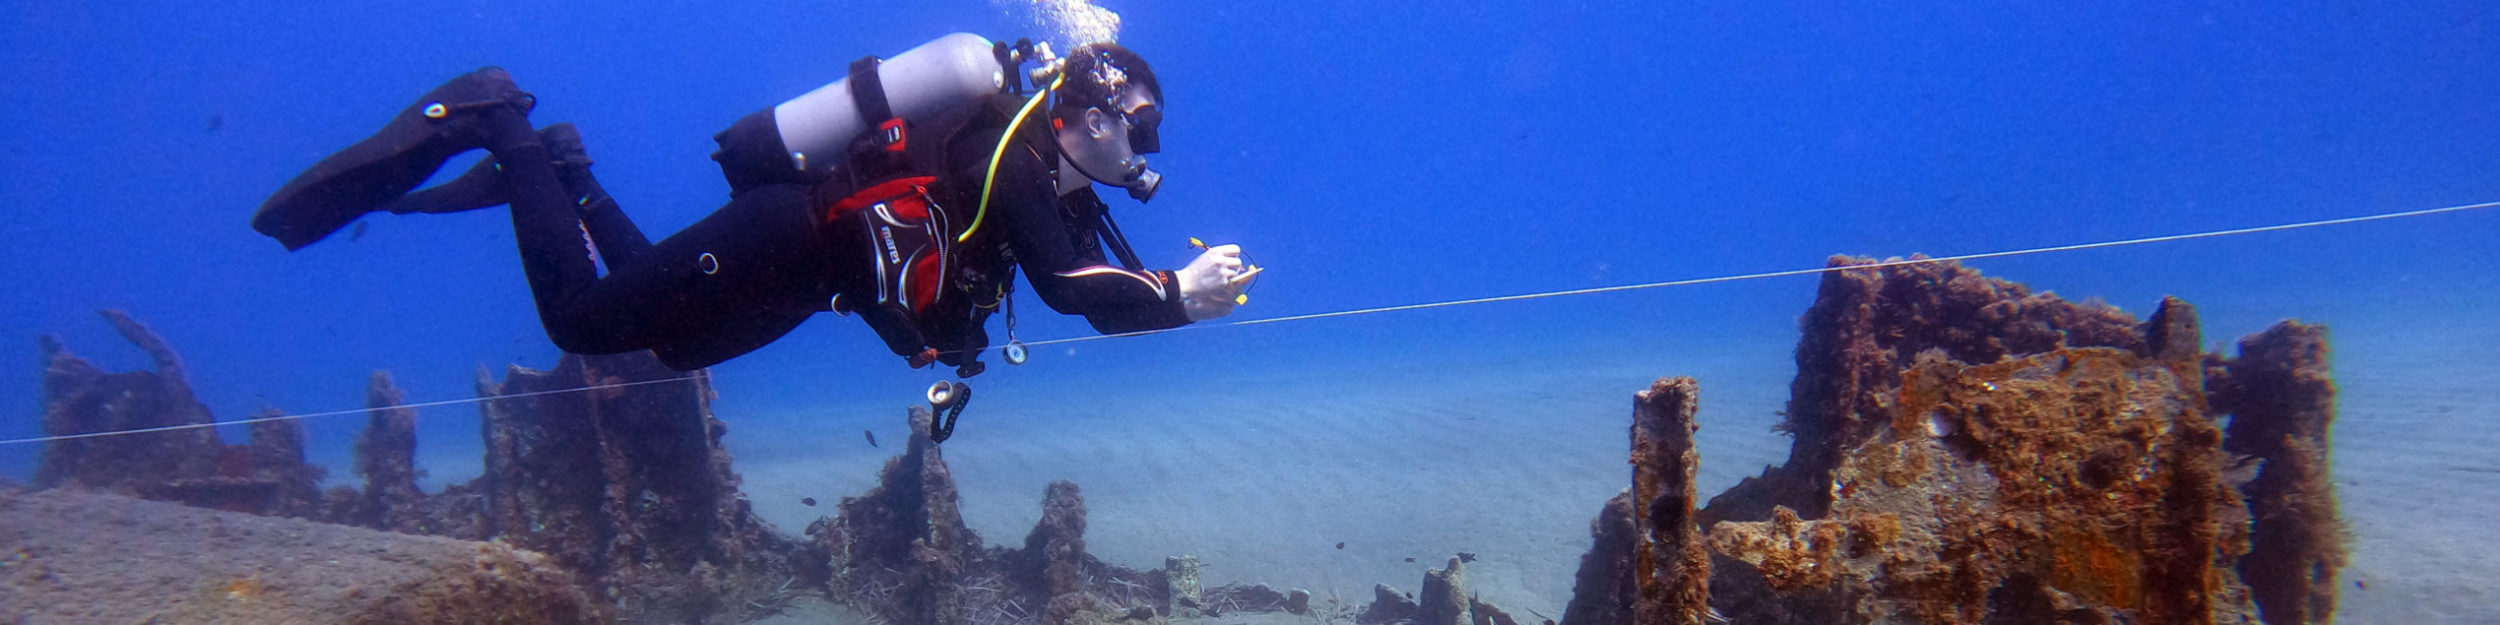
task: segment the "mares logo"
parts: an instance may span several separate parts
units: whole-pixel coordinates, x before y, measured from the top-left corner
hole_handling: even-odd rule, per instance
[[[880,225],[879,230],[883,243],[885,255],[889,264],[901,264],[899,250],[889,226]]]

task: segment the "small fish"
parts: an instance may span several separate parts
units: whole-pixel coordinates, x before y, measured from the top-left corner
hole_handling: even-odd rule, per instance
[[[862,430],[867,442],[873,447],[881,447],[877,442],[872,430]]]
[[[1417,560],[1413,557],[1405,557],[1404,562],[1408,563],[1412,563]]]
[[[1346,543],[1341,541],[1335,544],[1335,549],[1342,550],[1346,548]]]
[[[1459,552],[1456,554],[1461,563],[1466,563],[1475,561],[1477,558],[1476,554],[1469,552]]]
[[[809,507],[813,507],[818,503],[812,497],[802,497],[799,502]]]
[[[350,243],[359,240],[367,233],[369,226],[369,222],[359,220],[352,226],[350,234]]]

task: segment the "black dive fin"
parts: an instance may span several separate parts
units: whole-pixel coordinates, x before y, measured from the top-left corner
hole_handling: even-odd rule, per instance
[[[509,202],[509,189],[493,157],[488,156],[454,180],[411,192],[385,203],[380,210],[395,214],[429,214],[463,212],[499,206]]]
[[[505,71],[491,66],[451,80],[403,110],[377,133],[314,164],[270,197],[253,216],[252,226],[294,251],[323,238],[406,193],[432,175],[452,156],[488,145],[490,124],[482,123],[479,109],[508,106],[525,115],[535,100],[519,90]]]

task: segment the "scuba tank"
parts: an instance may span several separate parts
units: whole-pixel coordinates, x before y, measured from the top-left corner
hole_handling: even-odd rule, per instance
[[[945,35],[888,59],[868,57],[852,64],[849,76],[774,106],[746,116],[714,137],[720,148],[711,156],[720,165],[735,197],[752,188],[772,184],[814,182],[840,167],[862,139],[878,142],[888,151],[900,153],[910,125],[989,94],[1022,92],[1021,63],[1034,55],[1032,44],[1023,42],[1012,45],[967,33]]]

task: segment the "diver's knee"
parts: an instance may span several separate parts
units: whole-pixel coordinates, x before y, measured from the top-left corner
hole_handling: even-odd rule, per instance
[[[593,331],[574,324],[557,323],[551,320],[544,324],[550,342],[563,352],[590,355],[601,355],[635,351],[648,346],[625,346],[615,333]]]

